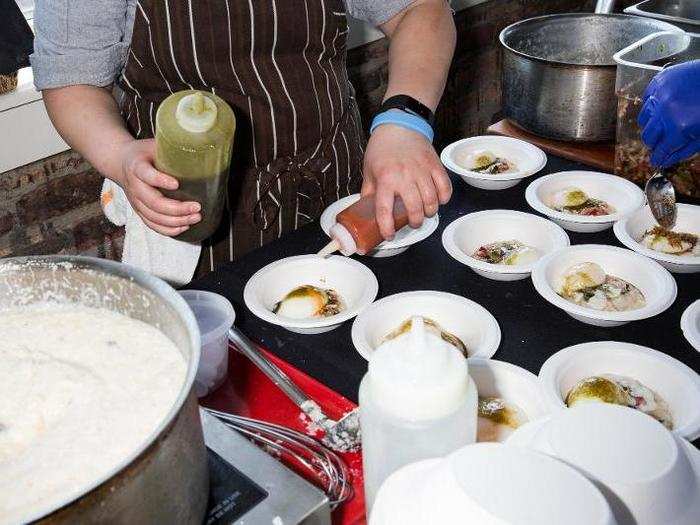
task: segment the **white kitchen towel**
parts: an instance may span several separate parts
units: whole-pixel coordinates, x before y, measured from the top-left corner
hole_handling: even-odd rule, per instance
[[[158,233],[147,226],[133,209],[121,187],[109,179],[105,179],[102,187],[101,198],[102,207],[106,217],[117,226],[125,226],[125,236],[122,257],[122,262],[142,269],[178,287],[191,281],[197,266],[201,251],[201,244],[181,241]]]

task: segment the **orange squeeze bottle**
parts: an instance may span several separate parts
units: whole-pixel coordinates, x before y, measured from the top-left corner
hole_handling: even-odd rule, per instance
[[[375,199],[373,195],[362,198],[341,212],[336,217],[336,223],[330,230],[331,242],[317,253],[324,257],[338,251],[347,256],[356,253],[364,256],[375,248],[384,240],[380,232],[379,226],[376,220]],[[407,210],[400,198],[395,198],[393,213],[396,232],[409,223]]]

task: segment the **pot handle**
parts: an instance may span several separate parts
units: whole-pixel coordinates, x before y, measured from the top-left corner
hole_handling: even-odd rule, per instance
[[[615,7],[616,0],[597,0],[594,13],[599,14],[608,14],[612,13]]]
[[[302,405],[308,404],[310,399],[286,374],[267,358],[255,344],[239,330],[233,325],[228,332],[228,339],[237,349],[249,359],[279,388],[299,407],[303,409]]]

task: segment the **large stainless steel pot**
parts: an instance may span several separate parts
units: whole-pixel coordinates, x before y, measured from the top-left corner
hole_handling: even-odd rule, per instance
[[[690,33],[700,33],[700,2],[697,0],[644,0],[636,4],[626,8],[623,12],[633,15],[654,18],[667,21]]]
[[[522,128],[544,137],[572,141],[605,141],[614,139],[616,107],[615,86],[616,69],[613,54],[645,36],[658,31],[681,30],[663,21],[624,15],[596,14],[563,14],[543,16],[524,20],[506,27],[499,36],[503,49],[503,70],[502,85],[504,114]]]
[[[199,332],[194,316],[182,298],[166,283],[144,272],[116,262],[84,257],[50,257],[7,258],[0,261],[0,308],[49,300],[107,308],[156,326],[174,342],[189,364],[186,379],[172,408],[148,440],[115,468],[98,480],[78,499],[67,501],[59,508],[32,509],[32,518],[43,524],[105,523],[132,524],[202,524],[208,498],[208,476],[207,457],[196,400],[192,387],[200,354]],[[41,337],[41,326],[37,330],[37,337]]]

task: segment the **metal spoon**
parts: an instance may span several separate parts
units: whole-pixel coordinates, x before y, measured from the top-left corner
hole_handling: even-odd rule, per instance
[[[346,414],[338,421],[329,418],[315,401],[310,398],[281,370],[264,355],[256,345],[233,325],[228,331],[228,339],[237,349],[247,357],[278,387],[315,423],[326,432],[321,442],[336,452],[346,452],[359,450],[361,443],[359,420],[359,410],[356,409]]]
[[[647,182],[645,188],[645,192],[652,214],[660,226],[668,230],[672,229],[676,222],[677,213],[675,191],[673,186],[666,176],[664,170],[658,169]]]

